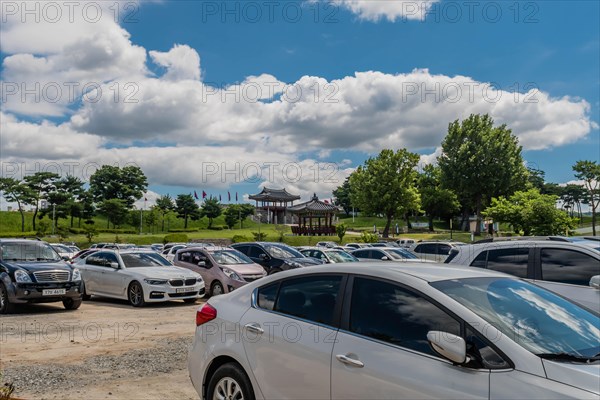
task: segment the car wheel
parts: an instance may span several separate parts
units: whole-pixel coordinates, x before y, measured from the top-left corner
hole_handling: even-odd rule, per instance
[[[129,285],[128,292],[128,299],[131,305],[135,307],[141,307],[145,304],[144,297],[143,289],[140,283],[134,281]]]
[[[191,304],[196,303],[197,299],[196,298],[192,298],[190,299],[185,299],[183,300],[185,304],[186,303]]]
[[[65,309],[70,310],[75,310],[79,308],[82,302],[82,298],[78,299],[68,298],[63,300],[63,305]]]
[[[268,275],[271,275],[277,273],[282,272],[282,269],[278,268],[271,268],[268,273]]]
[[[14,306],[14,305],[10,303],[8,296],[8,292],[4,284],[0,282],[0,314],[9,314],[13,312],[15,307]]]
[[[213,283],[211,287],[211,296],[216,296],[224,294],[224,289],[222,284],[218,281],[217,281]]]
[[[255,398],[250,381],[244,371],[236,363],[227,363],[218,368],[212,376],[208,385],[207,396],[207,400],[254,400]]]

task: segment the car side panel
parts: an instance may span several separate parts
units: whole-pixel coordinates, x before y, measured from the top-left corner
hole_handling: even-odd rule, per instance
[[[526,399],[536,400],[569,399],[598,399],[598,396],[592,393],[542,377],[516,370],[502,372],[498,371],[490,373],[490,400],[513,399],[517,400]]]

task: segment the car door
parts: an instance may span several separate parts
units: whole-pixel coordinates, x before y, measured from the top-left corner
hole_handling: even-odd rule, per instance
[[[473,369],[456,366],[434,353],[427,340],[427,331],[440,331],[461,335],[461,323],[438,305],[421,295],[396,283],[373,278],[351,277],[348,284],[353,289],[345,297],[341,328],[337,335],[332,354],[331,387],[332,399],[414,399],[425,398],[448,399],[487,398],[489,393],[489,369]]]
[[[102,266],[105,262],[104,258],[98,255],[98,253],[94,253],[85,258],[84,262],[84,266],[81,270],[82,276],[87,294],[94,294],[99,293],[101,284],[100,279],[103,268]]]
[[[126,297],[127,275],[124,269],[120,268],[114,268],[110,263],[115,263],[120,264],[116,254],[111,252],[109,252],[98,254],[102,259],[102,264],[99,268],[98,293],[104,295],[111,297],[117,297],[121,298]]]
[[[330,381],[331,353],[337,330],[342,293],[346,277],[339,274],[318,274],[297,278],[292,278],[276,282],[257,289],[255,296],[256,302],[242,318],[240,323],[243,330],[242,339],[251,369],[266,399],[330,399]]]

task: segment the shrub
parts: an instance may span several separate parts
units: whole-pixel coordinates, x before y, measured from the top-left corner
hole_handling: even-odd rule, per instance
[[[344,235],[345,236],[347,228],[345,224],[342,223],[336,226],[336,233],[339,238],[340,242],[340,244],[343,240]]]
[[[179,228],[177,229],[169,229],[168,232],[171,233],[180,233],[193,232],[197,232],[200,230],[197,228]]]
[[[182,242],[187,243],[189,240],[187,235],[183,233],[172,233],[174,234],[169,234],[164,237],[163,242],[164,244],[172,242]]]
[[[246,242],[250,240],[246,237],[241,235],[234,235],[232,239],[232,242],[235,243]]]
[[[221,226],[211,226],[213,227],[209,227],[206,229],[218,231],[225,229]]]
[[[0,400],[10,400],[12,395],[15,390],[15,385],[11,382],[7,382],[2,384],[3,380],[2,374],[0,370]]]
[[[98,229],[98,232],[100,233],[104,233],[123,234],[135,234],[139,233],[137,230],[133,229]]]
[[[29,231],[25,232],[4,232],[0,233],[0,237],[5,238],[12,238],[33,237],[38,237],[37,232],[32,231]]]
[[[371,233],[367,231],[363,231],[361,234],[361,238],[362,242],[367,243],[375,243],[379,240],[378,235]]]
[[[254,238],[255,241],[263,241],[266,239],[267,235],[266,233],[262,232],[252,232],[252,234]]]

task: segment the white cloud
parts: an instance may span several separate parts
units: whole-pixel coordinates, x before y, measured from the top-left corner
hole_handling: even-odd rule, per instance
[[[174,81],[187,80],[200,80],[200,57],[196,51],[187,45],[175,45],[172,49],[167,52],[150,51],[149,54],[153,61],[157,64],[167,69],[167,72],[163,75],[163,79]]]
[[[362,19],[370,21],[376,22],[382,19],[386,19],[393,22],[399,19],[414,20],[423,20],[433,4],[438,2],[438,0],[421,0],[417,1],[413,0],[335,0],[336,3],[348,9]]]

